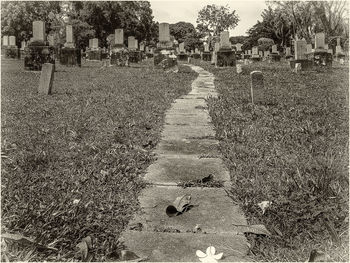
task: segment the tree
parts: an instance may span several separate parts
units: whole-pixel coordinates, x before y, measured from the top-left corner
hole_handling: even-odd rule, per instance
[[[202,46],[202,43],[201,38],[204,36],[198,32],[195,28],[193,24],[186,22],[181,21],[174,24],[169,24],[170,33],[179,43],[184,42],[185,44],[185,49],[188,50],[192,50],[201,46]]]
[[[201,9],[198,14],[197,23],[198,24],[197,29],[202,33],[209,36],[213,35],[217,36],[223,31],[230,29],[234,29],[237,25],[239,21],[239,17],[236,15],[235,10],[231,12],[228,6],[207,5],[207,6]]]

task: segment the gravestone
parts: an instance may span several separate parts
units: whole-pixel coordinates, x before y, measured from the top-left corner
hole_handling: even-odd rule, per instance
[[[49,46],[55,46],[55,40],[54,35],[48,35],[47,38],[47,40],[49,44]]]
[[[252,51],[251,60],[254,61],[259,61],[260,59],[258,47],[254,46],[253,48],[252,46]]]
[[[89,48],[92,48],[93,43],[92,45],[93,42],[93,39],[89,39]]]
[[[209,50],[209,44],[205,43],[207,44],[204,44],[204,51],[202,55],[202,59],[205,61],[211,61],[211,58],[212,56]]]
[[[141,59],[141,53],[138,49],[138,40],[133,36],[129,36],[128,38],[128,42],[129,58],[129,62],[138,63]]]
[[[115,29],[114,40],[114,42],[115,46],[120,47],[124,47],[124,34],[123,29]]]
[[[98,49],[99,47],[99,39],[97,38],[93,38],[92,40],[92,44],[91,48],[94,49]]]
[[[179,60],[183,61],[187,60],[188,56],[186,53],[184,46],[186,45],[184,45],[185,43],[183,42],[179,44],[179,50],[180,54],[179,52],[178,57]]]
[[[278,53],[277,49],[277,45],[272,45],[272,52],[270,53]]]
[[[312,44],[307,44],[306,47],[306,53],[308,54],[312,53]]]
[[[306,40],[298,40],[294,41],[294,59],[289,62],[292,70],[295,70],[295,65],[299,62],[301,66],[301,70],[305,70],[313,68],[312,67],[312,61],[307,59],[307,45]]]
[[[33,42],[36,41],[45,41],[46,38],[45,33],[45,23],[42,21],[33,21]]]
[[[73,33],[73,26],[71,25],[67,25],[66,28],[66,41],[63,48],[62,48],[59,56],[60,62],[60,64],[68,66],[74,66],[76,65],[80,67],[81,65],[81,51],[80,49],[75,47]],[[89,58],[94,55],[89,53]],[[90,51],[93,52],[95,51]]]
[[[192,57],[195,59],[199,59],[200,58],[200,54],[198,48],[195,48],[194,52],[192,53]]]
[[[157,44],[157,48],[154,57],[154,65],[155,67],[164,69],[164,70],[172,68],[175,69],[177,68],[177,58],[175,54],[174,56],[175,50],[174,46],[173,48],[173,43],[170,39],[170,36],[169,23],[160,23],[159,26],[159,41]]]
[[[261,71],[253,71],[250,73],[251,83],[251,101],[253,104],[262,102],[263,96],[264,83],[263,80],[263,75]]]
[[[295,63],[295,73],[298,73],[302,71],[302,64],[300,63]]]
[[[185,42],[183,42],[179,44],[179,49],[181,53],[184,52],[185,52],[184,43]]]
[[[24,41],[21,41],[21,48],[19,49],[24,50],[26,46],[26,41],[22,40]]]
[[[236,51],[242,51],[242,48],[243,44],[239,43],[238,43],[234,46],[236,47]]]
[[[50,63],[55,64],[54,48],[48,45],[48,43],[46,40],[45,27],[45,23],[42,21],[33,21],[32,26],[33,26],[32,33],[33,31],[33,36],[28,44],[27,48],[25,49],[24,56],[24,65],[25,69],[30,70],[41,70],[43,63]]]
[[[169,42],[170,40],[170,35],[169,24],[167,23],[160,23],[159,26],[159,42]]]
[[[140,43],[140,46],[139,47],[140,51],[144,51],[145,49],[144,43]]]
[[[22,40],[24,41],[21,41],[20,54],[20,58],[23,59],[24,59],[25,55],[25,49],[27,46],[27,45],[26,41]]]
[[[214,51],[212,55],[211,64],[215,64],[216,66],[217,62],[217,53],[220,49],[220,42],[215,42],[214,45]]]
[[[252,50],[248,50],[248,55],[252,55]]]
[[[10,36],[9,39],[9,46],[16,46],[16,40],[15,36]]]
[[[135,48],[135,37],[133,36],[129,36],[128,39],[128,49],[130,50],[134,50]]]
[[[323,49],[321,50],[325,49],[325,35],[322,31],[322,33],[317,33],[315,36],[315,51],[318,51],[318,49]]]
[[[325,44],[324,47],[325,50],[328,50],[329,49],[328,44]]]
[[[51,94],[53,81],[54,75],[54,64],[48,63],[44,63],[42,66],[41,74],[39,83],[38,92],[40,94],[46,95],[50,95]]]
[[[220,48],[216,53],[216,65],[220,67],[227,66],[231,66],[231,67],[236,65],[236,56],[234,51],[232,51],[231,47],[231,43],[229,39],[229,33],[228,31],[224,31],[220,33]]]
[[[277,45],[272,45],[272,50],[270,56],[271,60],[274,61],[280,61],[281,57],[277,49]]]
[[[291,48],[290,47],[286,47],[285,51],[286,49],[286,55],[285,53],[286,58],[288,58],[292,57],[291,50]]]
[[[114,46],[113,44],[112,52],[110,58],[110,65],[122,66],[128,66],[129,64],[129,54],[128,50],[125,49],[124,42],[124,33],[123,29],[119,28],[120,29],[115,29],[114,38]],[[150,50],[148,46],[146,48],[146,55],[147,57],[151,57]]]
[[[4,37],[3,35],[3,46],[6,47],[9,45],[9,38],[6,34]]]
[[[99,46],[99,39],[97,38],[92,38],[94,39],[89,39],[89,50],[87,51],[88,59],[88,60],[93,61],[101,61],[102,59],[102,50]]]

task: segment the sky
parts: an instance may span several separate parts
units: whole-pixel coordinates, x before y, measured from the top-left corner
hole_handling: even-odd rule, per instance
[[[191,22],[196,28],[196,21],[199,11],[208,4],[222,5],[224,6],[228,5],[231,11],[235,10],[240,19],[237,26],[232,30],[230,30],[230,36],[248,35],[245,32],[254,25],[259,19],[261,22],[261,12],[267,7],[264,0],[254,0],[256,1],[248,0],[249,1],[235,0],[228,1],[222,0],[216,0],[208,1],[194,0],[186,1],[182,0],[178,1],[160,0],[150,0],[151,7],[153,11],[154,20],[160,22],[164,22],[172,24],[180,21]]]

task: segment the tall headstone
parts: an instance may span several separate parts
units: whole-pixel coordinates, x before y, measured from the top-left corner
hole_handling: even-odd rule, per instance
[[[325,35],[322,31],[322,33],[316,33],[315,38],[315,50],[318,49],[325,49]]]
[[[66,43],[71,43],[75,42],[73,40],[73,29],[72,25],[67,25],[66,28]]]
[[[114,44],[117,45],[123,45],[124,41],[124,34],[123,29],[115,29],[115,31],[114,38],[115,36]]]
[[[286,47],[285,52],[286,50],[286,55],[285,53],[286,57],[291,56],[291,48],[290,47]]]
[[[159,26],[159,42],[169,42],[170,40],[170,35],[169,24],[167,23],[160,23]]]
[[[8,46],[9,44],[9,38],[6,34],[4,37],[3,35],[3,46]]]
[[[137,50],[138,48],[138,41],[139,40],[135,39],[134,44],[134,49]]]
[[[252,50],[252,55],[258,55],[258,47],[253,47]]]
[[[135,37],[133,36],[129,36],[128,39],[128,49],[133,50],[131,49],[135,49]]]
[[[204,52],[209,52],[209,45],[208,44],[204,44]]]
[[[93,38],[92,41],[92,48],[94,49],[98,49],[99,47],[99,39],[97,38]]]
[[[219,51],[220,47],[220,43],[218,42],[216,42],[214,46],[214,50],[217,51]]]
[[[185,52],[184,46],[184,42],[183,42],[179,44],[179,51],[182,52],[180,53]]]
[[[250,73],[251,81],[251,99],[252,103],[257,102],[261,99],[259,95],[263,93],[264,84],[263,79],[263,75],[261,71],[253,71]]]
[[[231,49],[231,42],[229,40],[229,31],[224,31],[220,33],[220,44],[221,48],[230,49]]]
[[[306,53],[312,53],[312,44],[307,44],[306,49]]]
[[[46,38],[45,33],[45,23],[42,21],[33,21],[33,41],[45,41]]]
[[[336,54],[341,54],[342,52],[342,47],[339,45],[337,45],[336,48]]]
[[[198,54],[199,54],[199,52],[198,48],[195,48],[195,53]]]
[[[10,36],[9,39],[9,45],[12,46],[16,46],[16,40],[15,36]]]
[[[49,41],[49,46],[54,46],[55,44],[55,40],[54,35],[48,35],[47,38],[48,43]]]
[[[252,50],[248,50],[248,55],[251,55],[252,54]]]
[[[139,49],[142,51],[146,50],[145,49],[144,43],[140,43]]]
[[[263,57],[263,51],[259,51],[259,56],[262,57]]]
[[[21,41],[21,48],[19,49],[24,50],[26,46],[26,41]]]
[[[294,50],[295,54],[295,60],[302,60],[306,59],[306,48],[307,44],[305,40],[296,40],[295,42],[295,46]]]

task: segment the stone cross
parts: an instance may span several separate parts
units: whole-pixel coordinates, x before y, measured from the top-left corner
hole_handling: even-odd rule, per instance
[[[114,38],[115,36],[114,43],[116,45],[123,45],[124,41],[124,36],[123,29],[115,29],[115,31]]]
[[[254,100],[257,101],[257,93],[262,93],[262,89],[264,88],[263,75],[261,71],[253,71],[250,73],[251,81],[251,100],[254,105]]]
[[[204,44],[204,50],[205,52],[209,52],[209,45],[208,44]]]
[[[278,53],[277,49],[277,45],[273,45],[272,48],[272,53]]]
[[[301,60],[306,59],[306,48],[307,44],[305,40],[296,40],[295,43],[295,49],[294,47],[295,53],[295,60]]]
[[[231,44],[229,40],[229,31],[224,31],[220,33],[220,40],[221,48],[231,48]]]
[[[10,36],[9,39],[9,46],[16,46],[16,40],[15,36]]]
[[[312,44],[307,44],[306,49],[306,53],[312,53]]]
[[[45,41],[46,37],[45,36],[45,23],[42,21],[33,21],[33,41]]]
[[[99,47],[99,39],[97,38],[93,38],[92,41],[92,48],[96,48],[95,49]]]
[[[41,74],[39,83],[38,92],[40,94],[46,95],[50,95],[51,93],[53,81],[54,73],[54,64],[48,63],[43,63],[42,66]]]
[[[242,51],[242,48],[243,44],[239,43],[238,43],[234,46],[236,46],[236,51]]]
[[[322,33],[317,33],[315,36],[315,50],[318,49],[325,49],[325,35],[322,31]]]
[[[3,46],[8,46],[9,45],[8,41],[9,43],[9,38],[6,34],[4,37],[3,35]]]
[[[179,44],[179,51],[181,52],[185,52],[184,46],[184,42],[183,42]]]
[[[169,24],[167,23],[160,23],[159,26],[159,42],[168,42],[170,41],[170,37]]]

